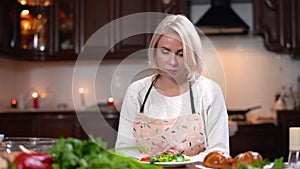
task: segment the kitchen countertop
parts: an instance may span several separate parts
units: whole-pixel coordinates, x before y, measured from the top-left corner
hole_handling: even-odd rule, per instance
[[[89,113],[99,112],[99,110],[103,113],[107,114],[108,113],[118,113],[119,111],[112,105],[108,105],[105,103],[101,103],[101,104],[88,107],[84,108],[62,108],[41,108],[33,109],[35,108],[24,109],[14,108],[0,109],[0,114],[3,113],[62,113],[73,112],[80,113],[82,112],[87,113],[91,112]]]
[[[45,109],[25,109],[21,110],[19,109],[15,109],[9,108],[11,109],[0,109],[0,115],[3,114],[8,114],[13,113],[20,114],[24,113],[22,114],[57,114],[64,113],[62,114],[74,113],[78,113],[84,115],[94,115],[99,113],[100,112],[104,115],[108,117],[109,116],[115,116],[119,114],[119,113],[117,110],[109,108],[102,108],[101,110],[97,108],[79,109],[67,108],[63,108]]]
[[[72,109],[22,109],[24,110],[16,109],[0,109],[0,113],[33,113],[48,112],[46,113],[50,112],[48,113],[55,112],[73,112],[76,110]]]

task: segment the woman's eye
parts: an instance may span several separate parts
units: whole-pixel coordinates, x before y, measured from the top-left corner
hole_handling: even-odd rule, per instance
[[[180,57],[183,57],[183,53],[181,52],[176,54],[176,55]]]
[[[162,51],[161,49],[161,53],[165,55],[169,55],[167,54],[171,53],[167,50],[163,49]]]

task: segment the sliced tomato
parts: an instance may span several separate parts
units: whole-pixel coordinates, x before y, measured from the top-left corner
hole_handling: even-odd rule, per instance
[[[167,152],[166,150],[167,154],[175,155],[173,154],[175,154],[174,150],[167,150]]]
[[[141,157],[140,161],[145,162],[149,162],[150,160],[150,156],[147,156],[142,158]]]

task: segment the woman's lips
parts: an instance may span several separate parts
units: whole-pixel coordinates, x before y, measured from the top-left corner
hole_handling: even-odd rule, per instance
[[[168,73],[173,75],[176,74],[177,70],[173,70],[167,69],[166,72],[168,72]]]

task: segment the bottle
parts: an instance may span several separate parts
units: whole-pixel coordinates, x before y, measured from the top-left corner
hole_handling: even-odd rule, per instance
[[[275,100],[274,109],[277,110],[282,110],[286,109],[286,94],[285,87],[284,85],[281,89],[280,93],[276,101]]]
[[[300,109],[300,76],[298,76],[297,83],[297,89],[296,104],[296,109]]]
[[[22,110],[26,109],[25,108],[24,97],[22,94],[20,94],[18,102],[19,103],[18,106],[19,104],[19,109]]]
[[[294,95],[294,93],[291,85],[289,88],[289,91],[286,97],[286,108],[287,110],[291,110],[295,109],[296,105],[296,99]]]
[[[290,127],[289,130],[289,149],[288,164],[288,168],[291,169],[299,169],[300,167],[300,127]]]

